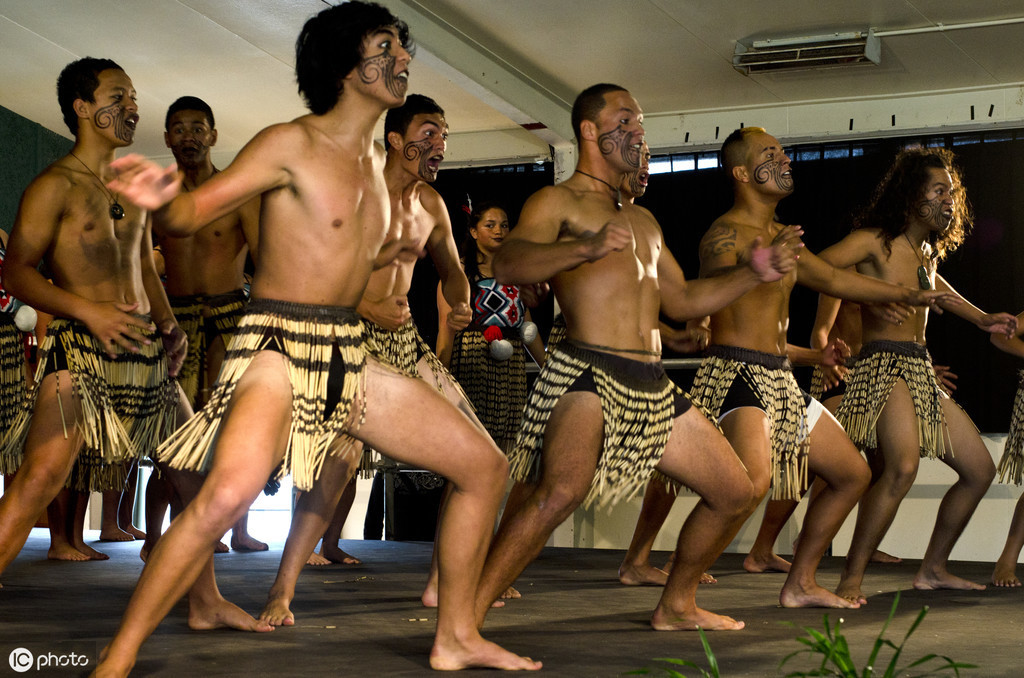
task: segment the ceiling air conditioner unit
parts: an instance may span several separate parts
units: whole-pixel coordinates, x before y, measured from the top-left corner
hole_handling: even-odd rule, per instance
[[[838,67],[859,64],[880,63],[881,41],[870,28],[866,31],[836,33],[825,35],[790,38],[777,38],[757,40],[748,45],[737,41],[733,59],[733,67],[745,75],[773,72]]]

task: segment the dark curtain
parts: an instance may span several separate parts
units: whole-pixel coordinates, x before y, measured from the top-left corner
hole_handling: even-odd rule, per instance
[[[965,244],[938,268],[954,288],[984,311],[1017,313],[1024,308],[1024,188],[1024,138],[982,142],[981,134],[953,137],[929,137],[952,147],[963,171],[964,183],[975,214],[975,228]],[[797,192],[779,204],[779,217],[783,222],[803,225],[807,249],[817,253],[848,233],[854,212],[863,206],[900,148],[911,140],[895,139],[849,144],[850,157],[821,159],[825,147],[818,145],[790,149]],[[960,376],[955,397],[983,431],[1007,431],[1020,362],[992,347],[987,334],[952,314],[930,314],[927,343],[936,363],[948,365]],[[731,205],[731,189],[721,169],[655,174],[640,204],[651,210],[663,228],[666,242],[689,278],[698,276],[698,243],[710,224]],[[506,203],[514,223],[524,200],[534,191],[552,182],[550,166],[545,172],[452,170],[442,172],[436,185],[450,208],[457,240],[464,234],[465,218],[460,209],[468,192],[474,201],[488,199]],[[420,330],[432,345],[436,331],[435,294],[437,279],[428,258],[419,263],[410,302]],[[807,346],[817,304],[817,293],[797,285],[792,297],[789,342]],[[550,312],[543,308],[537,314],[543,332]],[[797,370],[798,378],[807,385],[809,370]]]

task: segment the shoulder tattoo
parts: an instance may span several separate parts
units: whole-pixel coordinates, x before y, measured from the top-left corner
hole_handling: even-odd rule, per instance
[[[714,257],[736,250],[737,230],[725,225],[713,226],[705,235],[701,242],[700,249],[700,256],[701,260],[708,260]]]

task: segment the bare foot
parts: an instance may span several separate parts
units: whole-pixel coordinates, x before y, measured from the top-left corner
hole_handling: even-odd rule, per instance
[[[228,553],[230,549],[223,541],[218,541],[215,545],[214,553],[217,554]]]
[[[870,558],[870,562],[889,564],[899,564],[903,562],[901,558],[876,549]]]
[[[520,599],[522,596],[520,592],[515,588],[513,586],[509,586],[499,597],[500,600],[516,599]]]
[[[664,586],[668,577],[668,573],[649,564],[641,565],[623,563],[618,570],[619,580],[623,585],[632,586],[650,585],[651,586]]]
[[[751,573],[778,572],[788,573],[792,564],[773,552],[768,554],[757,554],[751,553],[747,555],[743,562],[743,566],[745,570]]]
[[[321,547],[320,555],[321,555],[331,562],[341,564],[349,564],[347,565],[361,564],[361,561],[357,558],[348,554],[336,545],[330,546],[324,543]]]
[[[274,627],[265,621],[256,619],[237,606],[223,598],[218,598],[217,600],[205,605],[197,604],[190,604],[188,620],[188,626],[193,630],[207,630],[219,628],[231,628],[246,631],[263,632],[272,631]]]
[[[830,608],[853,609],[860,608],[860,603],[856,600],[851,600],[832,593],[816,584],[806,588],[796,584],[787,583],[780,593],[780,603],[782,607],[789,608],[816,607]]]
[[[915,577],[913,583],[914,588],[920,590],[935,590],[942,589],[965,590],[984,590],[987,586],[958,577],[947,572],[925,574],[919,571]]]
[[[121,529],[116,525],[101,528],[99,539],[102,542],[118,542],[131,541],[135,540],[135,536],[132,534]]]
[[[718,580],[708,572],[704,572],[701,576],[700,581],[701,584],[716,584]]]
[[[50,560],[77,561],[80,562],[91,560],[90,557],[74,548],[70,543],[66,542],[55,543],[52,542],[46,557]]]
[[[430,664],[433,669],[450,671],[476,667],[484,667],[505,670],[539,670],[542,666],[542,662],[536,662],[527,657],[521,657],[477,635],[475,638],[470,638],[460,642],[454,638],[444,642],[436,638],[430,654]]]
[[[239,538],[232,532],[231,543],[231,548],[236,551],[247,552],[256,552],[269,550],[268,544],[255,539],[246,533]]]
[[[998,587],[1021,587],[1022,583],[1015,573],[1015,563],[1007,565],[997,561],[991,580],[992,584]]]
[[[136,540],[142,540],[146,538],[146,533],[142,530],[138,528],[133,525],[129,525],[129,526],[125,531],[132,535]]]
[[[75,545],[75,548],[86,556],[89,560],[104,561],[109,559],[108,555],[94,549],[83,543]]]
[[[859,584],[853,584],[845,583],[841,581],[835,592],[837,596],[851,602],[854,602],[860,605],[867,605],[867,600],[863,593]]]
[[[715,630],[739,630],[745,627],[745,623],[723,615],[716,614],[695,606],[692,611],[682,614],[674,614],[664,609],[660,604],[651,617],[651,625],[655,630],[666,631],[697,630],[698,626],[706,631]]]
[[[292,626],[295,622],[295,618],[290,609],[290,598],[283,595],[276,595],[272,592],[268,597],[267,601],[259,617],[259,622],[264,622],[272,626]]]
[[[331,561],[319,554],[314,551],[309,557],[306,562],[306,565],[315,566],[319,567],[328,565],[332,564]]]
[[[128,676],[135,663],[135,657],[121,662],[115,662],[109,655],[110,646],[106,645],[100,652],[98,665],[90,675],[90,678],[118,678]]]

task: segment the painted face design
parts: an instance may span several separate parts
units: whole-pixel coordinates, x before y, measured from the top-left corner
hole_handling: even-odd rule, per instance
[[[759,184],[766,184],[770,181],[774,181],[775,185],[781,190],[789,192],[793,190],[794,186],[792,177],[789,169],[783,170],[783,163],[775,158],[771,158],[757,166],[754,171],[754,181]]]
[[[130,113],[120,103],[116,103],[98,110],[94,113],[94,123],[98,129],[112,128],[115,135],[118,139],[127,143],[131,143],[133,139],[138,116]]]
[[[914,209],[916,216],[922,221],[928,224],[935,229],[941,231],[946,229],[950,224],[952,217],[951,211],[948,211],[942,198],[924,198],[915,204]]]
[[[406,160],[413,161],[418,161],[417,170],[417,174],[426,181],[431,182],[436,179],[439,169],[439,160],[435,158],[431,152],[435,142],[429,137],[424,139],[407,142],[403,148],[403,155]]]
[[[627,192],[635,199],[643,196],[646,191],[650,174],[649,167],[650,153],[644,149],[641,166],[636,170],[625,174],[625,187]],[[642,147],[646,150],[646,144]]]
[[[390,49],[385,49],[381,53],[363,59],[358,68],[358,73],[362,82],[368,85],[373,84],[382,79],[389,93],[398,98],[404,96],[409,82],[404,76],[400,76],[395,73],[395,67],[397,63],[396,57],[392,55]]]
[[[614,130],[601,134],[598,138],[598,146],[601,153],[605,156],[609,156],[617,152],[623,161],[631,168],[640,168],[640,149],[631,143],[634,136],[619,125]]]

